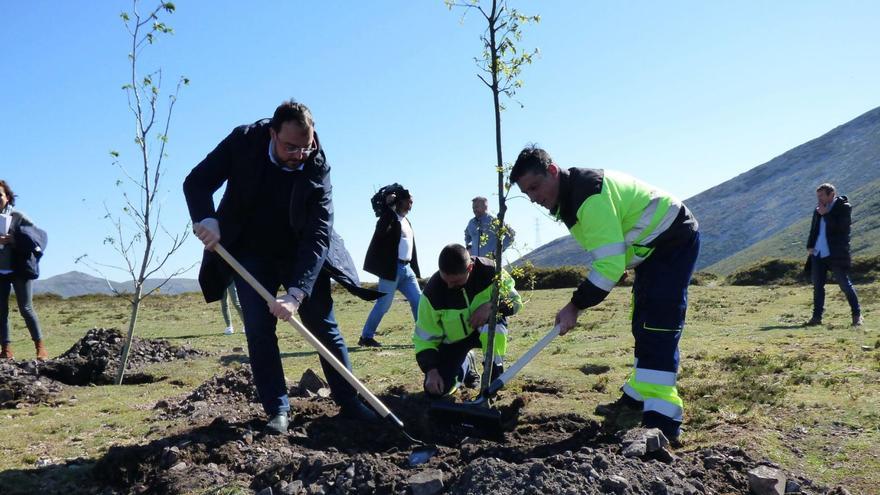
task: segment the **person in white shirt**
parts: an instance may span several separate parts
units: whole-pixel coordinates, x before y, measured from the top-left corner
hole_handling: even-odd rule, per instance
[[[415,239],[411,223],[407,217],[412,208],[413,198],[409,191],[398,184],[394,184],[380,189],[385,206],[377,211],[379,218],[365,258],[364,270],[379,277],[378,290],[385,294],[377,300],[365,323],[358,345],[369,347],[382,347],[374,337],[384,315],[390,309],[395,292],[399,290],[409,302],[414,321],[417,317],[418,307],[421,291],[418,284],[419,272]]]

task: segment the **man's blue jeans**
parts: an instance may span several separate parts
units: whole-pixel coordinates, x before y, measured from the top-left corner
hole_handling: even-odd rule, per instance
[[[396,291],[399,290],[405,297],[410,305],[414,321],[417,320],[419,299],[421,293],[416,276],[409,265],[398,261],[397,268],[397,280],[379,279],[377,290],[386,294],[377,300],[366,321],[361,334],[363,338],[373,338],[382,319],[390,308]]]
[[[278,321],[269,311],[267,302],[245,281],[236,274],[235,281],[243,311],[250,362],[257,391],[264,410],[270,416],[290,410],[289,402],[276,331]],[[298,311],[301,322],[346,368],[351,369],[347,348],[336,322],[330,290],[330,277],[323,271],[318,277],[311,295],[305,299]],[[281,274],[292,268],[292,261],[275,259],[259,256],[245,256],[238,261],[273,295],[281,283]],[[322,357],[320,361],[334,400],[343,407],[357,400],[355,389]],[[282,323],[284,331],[295,332],[287,323]]]
[[[18,307],[33,340],[37,341],[42,340],[40,324],[32,305],[32,280],[27,279],[10,274],[2,274],[0,278],[0,343],[7,344],[11,341],[9,321],[9,300],[12,288],[15,291]]]
[[[813,319],[821,321],[824,312],[825,292],[825,286],[827,279],[827,270],[831,270],[840,288],[845,295],[851,309],[852,316],[856,317],[861,315],[860,305],[854,288],[849,278],[847,269],[829,262],[827,258],[821,258],[817,256],[813,256],[811,263],[811,278],[813,285]]]

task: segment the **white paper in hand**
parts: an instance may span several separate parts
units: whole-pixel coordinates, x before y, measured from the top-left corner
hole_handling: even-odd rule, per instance
[[[12,220],[12,216],[8,214],[0,214],[0,235],[7,235],[11,226]],[[0,244],[0,250],[4,249],[5,245]]]

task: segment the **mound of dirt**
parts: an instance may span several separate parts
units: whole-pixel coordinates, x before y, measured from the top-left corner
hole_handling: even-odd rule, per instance
[[[250,388],[250,372],[244,367],[211,379],[175,405],[165,405],[166,413],[189,418],[188,426],[173,435],[144,445],[112,447],[92,472],[103,488],[131,493],[191,493],[209,489],[233,492],[244,489],[261,495],[276,494],[533,494],[556,493],[587,494],[674,494],[749,493],[751,471],[762,466],[779,478],[769,478],[790,493],[815,494],[842,493],[786,473],[768,461],[756,460],[737,447],[721,446],[690,452],[674,452],[665,447],[655,430],[631,430],[628,434],[608,435],[597,422],[577,415],[523,415],[499,442],[463,437],[426,414],[428,403],[424,396],[399,387],[389,389],[381,399],[401,418],[410,434],[437,446],[437,454],[424,464],[411,467],[407,458],[414,446],[388,422],[366,423],[342,419],[333,401],[319,396],[290,397],[294,413],[287,435],[269,436],[261,432],[265,419]],[[198,402],[210,404],[214,419],[196,414]],[[522,406],[523,400],[504,406],[506,414]],[[531,400],[540,400],[540,392],[530,392]]]
[[[57,396],[63,389],[63,385],[57,381],[39,375],[37,366],[34,362],[23,361],[1,360],[0,365],[0,402],[0,408],[15,408],[30,404],[53,404]]]
[[[259,414],[260,409],[257,405],[259,401],[253,381],[253,377],[250,366],[236,366],[221,375],[214,376],[185,397],[178,400],[160,400],[154,408],[160,411],[159,415],[161,419],[169,419],[188,418],[193,421],[213,418],[223,414],[228,420],[234,421],[243,416]]]
[[[114,382],[123,345],[123,336],[118,330],[97,328],[88,331],[85,336],[59,357],[44,362],[0,360],[0,408],[12,408],[40,404],[52,404],[65,385],[81,386],[110,384]],[[125,375],[124,383],[129,384],[152,382],[155,377],[137,370],[149,364],[196,357],[206,353],[185,346],[177,347],[164,340],[141,339],[134,337],[127,369],[134,371]]]
[[[60,382],[71,385],[103,385],[113,383],[118,370],[118,363],[124,344],[124,338],[120,331],[113,329],[95,328],[88,331],[85,336],[59,357],[47,361],[40,366],[40,373]],[[185,346],[181,347],[175,346],[164,340],[142,339],[134,336],[131,346],[126,370],[137,370],[149,364],[196,357],[205,353]],[[150,375],[142,373],[133,373],[125,376],[125,383],[141,383],[154,381]]]

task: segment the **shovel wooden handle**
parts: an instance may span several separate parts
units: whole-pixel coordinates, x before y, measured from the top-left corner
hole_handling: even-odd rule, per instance
[[[361,394],[382,418],[391,420],[403,429],[403,423],[356,377],[300,322],[293,315],[288,321],[312,347],[338,371],[347,382]],[[275,295],[271,294],[222,246],[218,242],[213,250],[219,255],[268,303],[274,303],[276,299]]]

